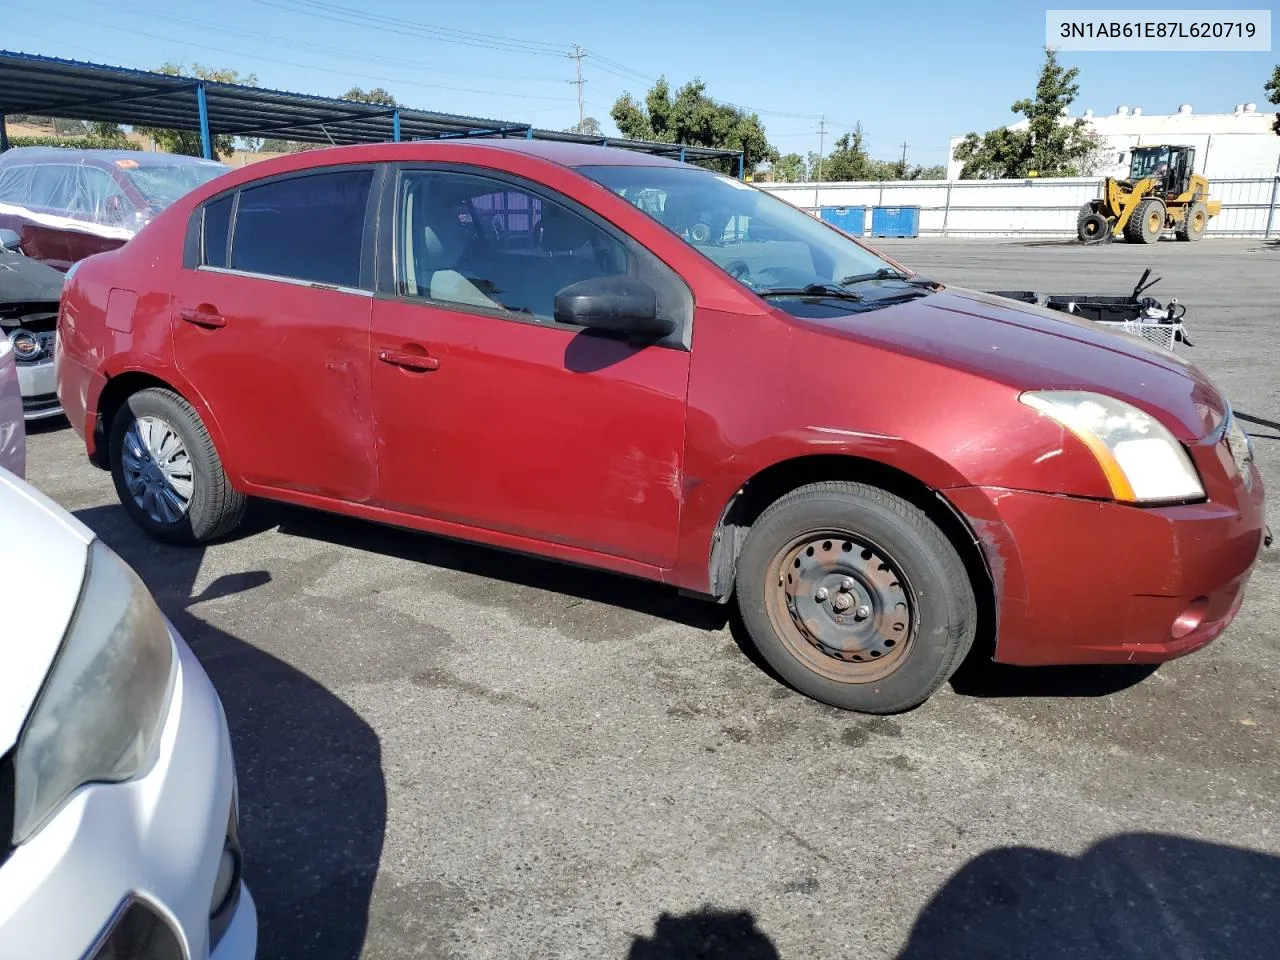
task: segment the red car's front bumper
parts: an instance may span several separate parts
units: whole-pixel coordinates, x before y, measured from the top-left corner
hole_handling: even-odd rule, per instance
[[[1264,535],[1263,487],[1253,467],[1251,488],[1237,480],[1230,488],[1211,489],[1209,502],[1160,508],[1145,508],[1039,493],[975,487],[948,491],[949,500],[968,519],[982,546],[996,588],[997,626],[996,661],[1024,665],[1128,663],[1159,663],[1194,651],[1213,641],[1235,617]]]

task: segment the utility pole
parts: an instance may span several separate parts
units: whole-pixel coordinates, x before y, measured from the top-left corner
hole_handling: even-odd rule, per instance
[[[823,115],[820,120],[820,127],[819,131],[820,137],[820,144],[816,177],[817,182],[822,182],[822,169],[825,139],[825,116]]]
[[[577,131],[582,132],[585,119],[583,97],[583,85],[586,81],[582,77],[581,63],[583,58],[588,54],[575,42],[573,53],[565,54],[568,58],[576,60],[576,80],[568,82],[577,85],[578,107],[579,117]]]
[[[907,152],[908,144],[905,140],[902,146],[903,148],[901,166],[902,176],[905,180],[907,169]]]

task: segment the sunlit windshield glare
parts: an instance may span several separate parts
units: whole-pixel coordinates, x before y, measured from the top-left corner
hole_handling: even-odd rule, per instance
[[[746,286],[758,291],[785,288],[802,288],[811,284],[837,284],[846,278],[892,268],[887,262],[792,205],[739,181],[704,170],[638,165],[582,167],[580,172],[611,189],[653,217]]]

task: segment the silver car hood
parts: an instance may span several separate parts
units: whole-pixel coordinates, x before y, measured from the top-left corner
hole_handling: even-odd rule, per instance
[[[75,518],[7,470],[0,468],[0,570],[13,573],[5,605],[0,611],[0,754],[6,753],[15,743],[42,687],[76,609],[88,562],[88,549],[95,535]]]

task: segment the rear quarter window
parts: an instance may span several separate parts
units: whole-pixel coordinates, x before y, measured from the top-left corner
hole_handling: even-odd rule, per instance
[[[201,250],[201,262],[209,266],[224,267],[228,265],[229,232],[234,199],[234,195],[227,195],[203,207],[203,216]]]

